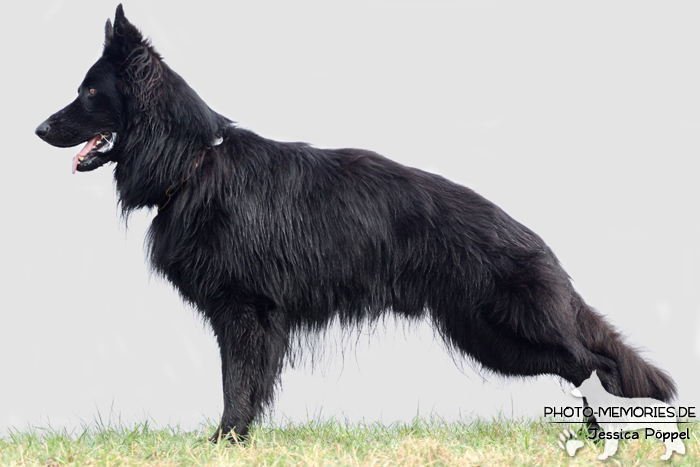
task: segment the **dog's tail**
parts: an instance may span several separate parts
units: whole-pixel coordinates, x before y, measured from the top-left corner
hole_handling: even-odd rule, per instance
[[[677,391],[675,383],[667,373],[646,361],[637,350],[625,343],[621,335],[607,322],[605,318],[585,303],[581,297],[575,294],[573,306],[578,310],[577,318],[579,335],[585,347],[595,355],[599,368],[593,368],[604,371],[601,380],[605,385],[607,379],[607,391],[625,397],[648,397],[668,402],[676,396]]]

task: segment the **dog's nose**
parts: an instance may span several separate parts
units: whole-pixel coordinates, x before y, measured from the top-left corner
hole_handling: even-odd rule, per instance
[[[39,125],[35,130],[35,134],[41,138],[45,138],[49,132],[50,128],[50,126],[47,121],[45,121]]]

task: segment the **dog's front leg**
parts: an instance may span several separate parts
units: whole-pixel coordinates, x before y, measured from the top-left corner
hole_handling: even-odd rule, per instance
[[[249,426],[273,398],[275,386],[282,368],[288,342],[286,328],[282,315],[266,307],[252,306],[245,306],[212,319],[212,326],[216,334],[221,354],[224,409],[220,426],[211,440],[215,442],[230,435],[232,441],[246,441],[249,430]]]

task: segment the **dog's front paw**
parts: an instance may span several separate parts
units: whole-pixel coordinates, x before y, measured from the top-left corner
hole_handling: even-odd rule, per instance
[[[577,439],[574,439],[578,436],[570,429],[564,429],[562,433],[559,435],[559,439],[558,444],[561,449],[564,450],[572,457],[576,454],[577,450],[584,446],[583,442]]]

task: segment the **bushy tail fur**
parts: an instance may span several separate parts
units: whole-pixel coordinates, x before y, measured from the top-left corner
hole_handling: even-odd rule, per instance
[[[576,293],[573,305],[578,312],[577,317],[578,330],[581,342],[590,353],[603,384],[610,393],[628,398],[637,397],[648,397],[669,402],[676,396],[677,391],[675,383],[667,373],[646,361],[637,350],[625,343],[621,335],[608,323],[604,317],[589,306]],[[585,377],[590,376],[590,370]]]

